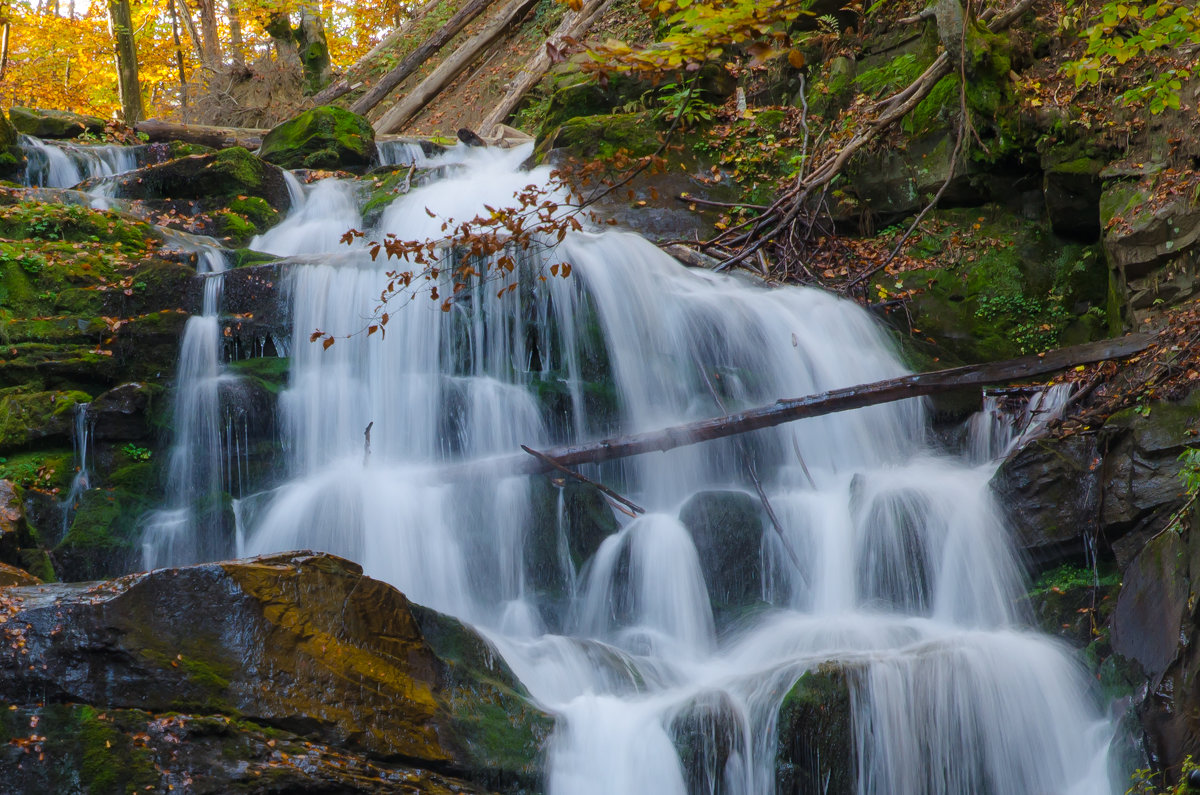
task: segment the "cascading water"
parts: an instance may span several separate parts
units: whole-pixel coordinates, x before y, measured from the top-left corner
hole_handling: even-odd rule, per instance
[[[85,180],[116,175],[137,168],[138,147],[114,145],[82,145],[58,142],[47,142],[34,137],[22,135],[18,141],[27,158],[25,185],[38,187],[67,188],[74,186]]]
[[[386,339],[363,333],[395,261],[373,261],[365,247],[338,244],[345,229],[362,227],[352,183],[328,180],[307,188],[283,224],[254,241],[256,248],[312,261],[292,266],[289,285],[294,325],[290,383],[279,399],[288,468],[279,487],[235,501],[241,554],[315,547],[352,558],[417,601],[473,622],[492,639],[533,695],[559,718],[545,764],[551,793],[773,793],[780,702],[801,673],[834,666],[848,682],[855,790],[860,793],[1111,793],[1106,757],[1111,728],[1096,709],[1081,670],[1058,644],[1029,630],[1018,606],[1023,577],[987,487],[994,465],[937,454],[926,445],[922,406],[911,401],[815,418],[744,436],[586,469],[649,509],[603,541],[579,571],[569,552],[561,501],[550,511],[560,521],[549,539],[534,537],[540,481],[515,475],[445,480],[446,464],[602,435],[664,427],[727,410],[895,376],[904,372],[881,330],[855,305],[807,288],[766,289],[733,277],[687,270],[634,234],[582,232],[519,264],[520,289],[501,293],[491,283],[461,292],[445,311],[425,293],[391,307]],[[746,460],[753,460],[781,526],[754,544],[762,608],[735,622],[711,607],[709,593],[720,568],[705,563],[679,513],[687,498],[704,489],[747,490]],[[458,150],[450,153],[462,166],[394,201],[372,232],[410,239],[438,238],[445,218],[468,219],[547,175],[517,170],[529,151]],[[206,295],[204,314],[189,322],[181,355],[171,493],[219,492],[220,436],[205,386],[223,372],[212,351],[217,303]],[[685,769],[677,750],[677,720],[703,703],[720,703],[724,753],[706,754],[703,774]],[[196,523],[166,522],[151,532],[148,565],[185,562],[204,552],[186,540]],[[317,328],[340,338],[327,351],[307,338]],[[555,261],[573,265],[569,280],[548,275]],[[818,780],[795,791],[826,791]]]
[[[65,537],[79,502],[84,492],[90,488],[90,463],[92,424],[89,413],[90,403],[80,403],[75,406],[72,439],[74,447],[74,465],[75,471],[67,495],[60,504],[62,516],[62,528],[61,537]]]

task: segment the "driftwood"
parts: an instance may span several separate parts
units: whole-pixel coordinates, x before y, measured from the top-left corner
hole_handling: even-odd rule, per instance
[[[1021,380],[1084,364],[1127,357],[1145,350],[1154,339],[1153,335],[1137,334],[1120,338],[1089,343],[1001,362],[973,365],[917,374],[790,399],[732,414],[688,423],[656,431],[639,433],[597,441],[542,450],[542,454],[564,467],[607,461],[649,452],[664,452],[680,447],[736,435],[801,419],[906,399]],[[501,471],[507,475],[542,473],[552,468],[541,460],[522,455],[477,462],[447,470],[447,475],[466,475]]]
[[[486,137],[491,135],[493,127],[504,122],[516,109],[525,96],[542,78],[551,67],[550,47],[562,49],[564,40],[568,38],[578,39],[585,35],[607,6],[610,0],[590,0],[577,12],[568,10],[556,30],[529,60],[513,80],[507,93],[478,126],[481,134]]]
[[[226,148],[238,146],[253,150],[259,147],[263,138],[269,130],[254,128],[238,128],[176,123],[155,119],[138,122],[135,126],[135,130],[148,136],[150,141],[158,142],[175,140],[218,148]]]
[[[538,0],[511,0],[474,36],[463,44],[448,57],[428,76],[416,86],[396,105],[383,114],[373,125],[378,133],[397,132],[464,71],[505,35],[514,31],[516,24],[537,4]]]
[[[618,508],[629,515],[634,516],[645,513],[645,509],[625,498],[610,488],[586,477],[575,471],[562,466],[554,459],[526,445],[522,445],[522,450],[548,465],[552,470],[560,472],[580,482],[593,487],[599,491],[605,496],[628,509]]]
[[[409,54],[391,71],[379,78],[373,86],[351,105],[350,110],[359,114],[365,114],[381,102],[387,95],[435,54],[466,26],[490,6],[493,0],[468,0],[450,20]]]
[[[312,97],[313,105],[322,105],[330,103],[356,88],[360,77],[380,54],[391,48],[431,11],[438,6],[441,0],[427,0],[396,28],[388,34],[364,56],[347,68],[345,77],[336,81]]]

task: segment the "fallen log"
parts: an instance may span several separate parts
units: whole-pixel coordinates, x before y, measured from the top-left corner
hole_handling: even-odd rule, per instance
[[[379,78],[374,85],[350,106],[350,110],[359,114],[365,114],[381,102],[387,95],[435,54],[458,33],[492,4],[493,0],[468,0],[450,20],[409,54],[391,71]]]
[[[484,54],[505,35],[514,33],[518,22],[537,5],[538,0],[513,0],[503,7],[480,31],[451,54],[428,76],[410,91],[399,103],[388,110],[374,124],[377,133],[396,133],[475,61]]]
[[[167,122],[159,119],[150,119],[136,123],[134,127],[137,132],[145,134],[151,142],[179,141],[207,146],[219,149],[240,146],[253,151],[261,145],[262,138],[270,130],[254,128],[237,128]]]
[[[569,10],[564,15],[560,25],[514,78],[507,93],[478,126],[481,134],[486,137],[491,136],[494,127],[504,122],[517,107],[526,95],[542,78],[551,67],[550,47],[561,49],[566,38],[578,39],[585,35],[609,4],[609,0],[589,0],[578,12]]]
[[[428,0],[388,34],[365,55],[345,70],[345,77],[336,81],[312,97],[313,105],[325,105],[353,90],[359,85],[359,80],[376,58],[394,46],[442,1],[440,0]]]
[[[917,374],[790,399],[732,414],[697,421],[655,431],[632,434],[598,441],[540,450],[543,455],[568,468],[587,463],[597,463],[649,452],[665,452],[679,447],[732,436],[805,418],[956,390],[1017,381],[1085,364],[1128,357],[1146,349],[1154,339],[1153,335],[1137,334],[1115,339],[1098,341],[1005,361],[959,367]],[[521,455],[481,461],[454,468],[449,474],[467,475],[500,472],[509,475],[542,473],[552,468],[541,460]]]

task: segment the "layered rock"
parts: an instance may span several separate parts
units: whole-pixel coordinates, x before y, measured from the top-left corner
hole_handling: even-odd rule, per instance
[[[231,787],[248,768],[265,764],[264,738],[280,736],[295,748],[315,749],[317,771],[324,756],[347,754],[354,763],[387,771],[399,759],[421,776],[461,778],[491,789],[536,789],[539,751],[551,729],[551,719],[535,707],[492,647],[460,623],[413,606],[394,588],[364,576],[358,566],[331,555],[289,554],[152,572],[101,583],[10,588],[4,592],[3,648],[0,652],[0,697],[32,719],[49,705],[86,705],[91,714],[60,708],[61,732],[48,723],[37,731],[43,745],[72,742],[73,725],[104,723],[94,731],[113,732],[112,721],[149,725],[174,712],[192,716],[169,731],[193,732],[198,715],[222,739],[212,741],[233,765],[191,769]],[[119,764],[121,754],[160,753],[161,744],[110,737],[105,749],[84,752],[96,765]],[[54,780],[55,758],[0,756],[0,767]],[[384,792],[388,776],[379,774],[383,782],[344,783],[346,792]],[[150,765],[145,783],[157,791],[166,790],[170,776]],[[179,763],[201,765],[206,753],[202,748],[179,754]],[[6,740],[21,741],[27,725],[9,719]],[[296,791],[321,791],[315,775]]]

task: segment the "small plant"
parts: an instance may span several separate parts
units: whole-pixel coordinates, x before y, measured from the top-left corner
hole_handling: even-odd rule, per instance
[[[149,461],[152,458],[153,452],[147,448],[138,446],[131,442],[126,444],[121,451],[130,459],[134,461],[141,462]]]
[[[1164,776],[1163,771],[1154,771],[1150,768],[1140,768],[1134,771],[1131,777],[1131,785],[1126,791],[1125,795],[1185,795],[1193,790],[1189,785],[1188,780],[1192,773],[1200,768],[1193,761],[1190,754],[1184,759],[1179,780],[1174,786],[1166,785],[1163,780]]]

